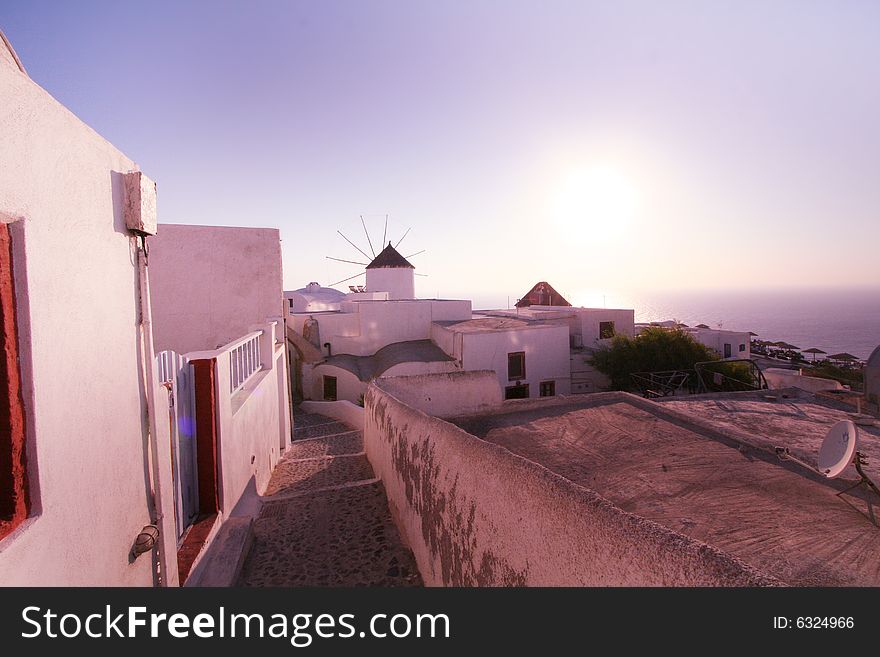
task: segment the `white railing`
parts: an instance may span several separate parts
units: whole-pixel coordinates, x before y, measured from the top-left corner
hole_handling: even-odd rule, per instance
[[[228,347],[230,363],[230,394],[234,393],[245,385],[249,379],[255,375],[261,368],[262,364],[261,357],[261,339],[264,333],[260,331],[245,336]]]

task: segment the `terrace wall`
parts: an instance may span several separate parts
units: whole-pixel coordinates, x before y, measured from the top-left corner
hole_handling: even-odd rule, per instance
[[[437,586],[747,586],[779,584],[727,554],[615,507],[606,499],[496,445],[487,443],[444,421],[404,404],[390,390],[401,390],[402,379],[375,381],[367,390],[365,408],[365,449],[373,468],[384,484],[390,507],[402,536],[412,549],[426,585]]]

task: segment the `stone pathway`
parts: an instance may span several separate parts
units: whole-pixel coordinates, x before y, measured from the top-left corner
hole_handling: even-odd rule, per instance
[[[403,544],[391,518],[382,482],[375,476],[363,450],[363,435],[346,424],[317,414],[298,414],[295,421],[294,442],[276,467],[264,496],[261,512],[254,524],[254,541],[241,572],[239,586],[421,586],[422,582],[411,551]]]

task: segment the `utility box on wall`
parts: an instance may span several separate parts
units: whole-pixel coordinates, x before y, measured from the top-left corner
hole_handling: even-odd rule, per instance
[[[139,171],[124,173],[124,216],[127,228],[141,234],[155,235],[157,231],[157,221],[156,202],[157,194],[156,183]]]

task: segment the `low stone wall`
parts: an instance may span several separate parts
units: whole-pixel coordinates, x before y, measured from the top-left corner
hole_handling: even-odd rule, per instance
[[[380,380],[369,386],[365,401],[365,449],[373,468],[384,484],[391,510],[403,538],[411,546],[426,585],[441,586],[751,586],[780,584],[727,554],[616,507],[606,499],[496,445],[487,443],[444,421],[406,405],[392,393],[402,388],[391,380]]]
[[[392,377],[383,378],[381,387],[399,400],[414,408],[436,417],[449,417],[494,411],[501,407],[503,399],[502,391],[495,371],[489,370]]]

